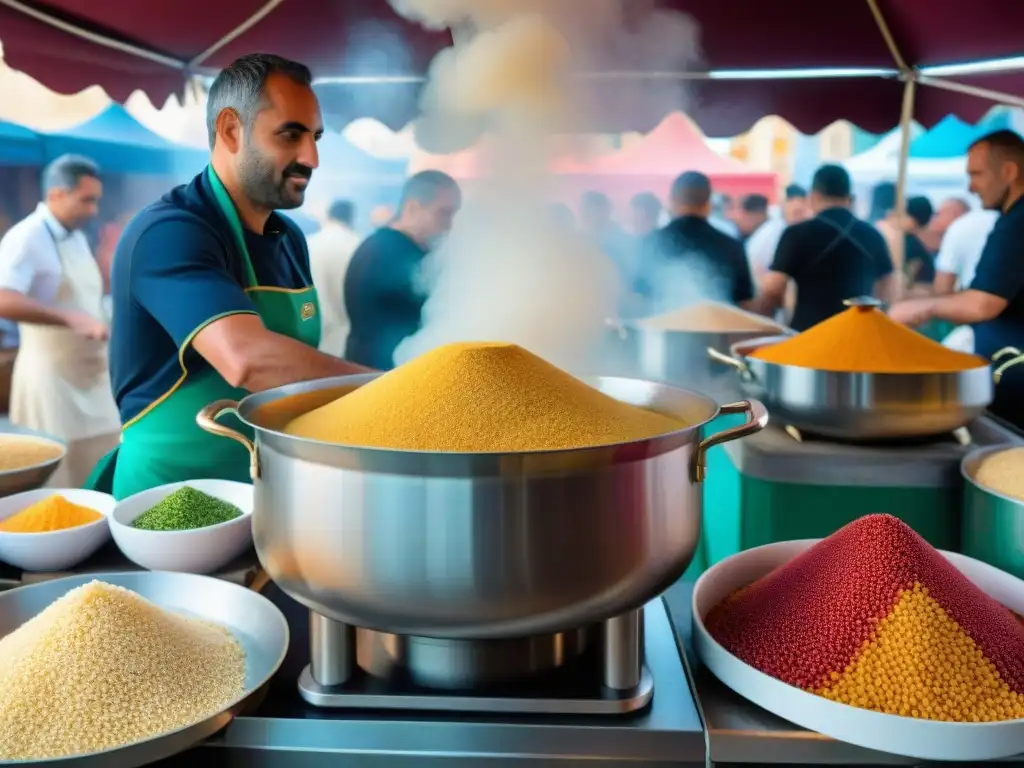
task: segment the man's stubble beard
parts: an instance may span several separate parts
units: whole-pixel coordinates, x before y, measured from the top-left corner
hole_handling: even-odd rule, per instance
[[[285,192],[285,178],[278,173],[272,160],[247,141],[244,153],[239,166],[239,179],[244,193],[252,203],[266,210],[285,210],[297,208],[302,205],[304,195],[300,195],[298,200],[289,197]]]

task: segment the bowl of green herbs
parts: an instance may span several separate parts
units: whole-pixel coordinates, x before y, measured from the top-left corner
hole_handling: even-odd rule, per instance
[[[109,520],[112,537],[123,554],[135,564],[148,569],[202,574],[214,572],[231,562],[252,546],[251,516],[253,505],[253,489],[251,485],[225,480],[197,480],[168,484],[135,494],[118,502]]]

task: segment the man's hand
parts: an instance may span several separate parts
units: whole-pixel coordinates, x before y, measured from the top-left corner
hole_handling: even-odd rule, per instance
[[[87,313],[73,310],[66,313],[65,320],[67,327],[76,334],[86,339],[100,341],[106,340],[110,334],[107,324]]]
[[[897,322],[912,327],[918,327],[929,321],[932,317],[932,307],[934,302],[933,298],[914,298],[901,301],[893,305],[889,311],[889,316]]]

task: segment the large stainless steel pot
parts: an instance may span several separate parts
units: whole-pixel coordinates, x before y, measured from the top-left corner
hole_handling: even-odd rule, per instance
[[[742,396],[734,374],[708,357],[707,348],[728,349],[735,343],[764,336],[772,331],[731,331],[727,330],[711,332],[671,330],[645,326],[638,323],[624,323],[612,328],[607,335],[605,359],[609,365],[601,371],[611,370],[620,375],[667,383],[693,390],[709,397],[719,403],[733,402]],[[761,322],[768,326],[769,320],[762,318]]]
[[[1014,443],[976,449],[965,456],[961,463],[961,471],[965,484],[963,499],[962,532],[962,553],[985,562],[1024,580],[1024,502],[997,492],[979,484],[975,479],[979,467],[988,456],[1004,450],[1022,447]]]
[[[937,435],[954,431],[980,416],[993,399],[993,385],[990,367],[984,366],[958,373],[940,374],[889,374],[843,373],[770,363],[749,355],[757,349],[786,340],[785,335],[751,340],[733,344],[728,355],[713,348],[706,350],[710,357],[735,369],[743,392],[764,401],[775,422],[826,437],[856,441],[896,439]]]
[[[202,429],[240,441],[249,452],[255,488],[254,539],[263,567],[284,591],[311,609],[335,621],[394,634],[460,639],[520,637],[565,631],[635,609],[676,581],[692,559],[699,537],[706,452],[712,446],[757,432],[767,424],[767,412],[756,400],[720,406],[705,397],[671,386],[624,378],[591,378],[588,383],[622,401],[676,415],[692,426],[648,440],[579,450],[509,454],[446,454],[347,447],[296,438],[278,431],[292,418],[373,380],[373,374],[294,384],[244,398],[241,402],[217,401],[196,417]],[[721,413],[747,413],[744,425],[703,438],[705,425]],[[231,412],[255,430],[255,443],[216,420]]]

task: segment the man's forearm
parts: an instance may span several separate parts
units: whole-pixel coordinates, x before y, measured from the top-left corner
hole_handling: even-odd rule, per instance
[[[8,289],[0,289],[0,318],[12,321],[32,324],[62,326],[67,326],[66,315],[60,311],[49,307],[16,291]]]
[[[330,377],[370,372],[370,369],[333,357],[288,337],[268,331],[246,345],[246,361],[240,380],[240,386],[251,392],[258,392],[292,383]]]

